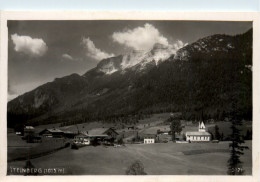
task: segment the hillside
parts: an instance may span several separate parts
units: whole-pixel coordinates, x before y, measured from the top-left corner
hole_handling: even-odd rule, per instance
[[[29,122],[35,125],[40,124],[64,122],[85,122],[93,120],[122,121],[118,118],[123,118],[158,112],[182,112],[187,119],[194,119],[199,117],[208,118],[223,118],[235,112],[243,118],[252,119],[252,29],[243,34],[234,36],[222,35],[214,35],[200,39],[192,44],[186,46],[173,53],[169,49],[157,44],[150,52],[134,51],[129,54],[101,60],[97,67],[89,71],[82,76],[75,74],[54,80],[53,82],[47,83],[26,94],[22,95],[8,103],[8,126],[13,127],[24,122]]]

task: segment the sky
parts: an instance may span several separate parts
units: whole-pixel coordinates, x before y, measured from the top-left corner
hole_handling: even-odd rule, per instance
[[[133,50],[148,50],[152,48],[155,43],[160,43],[165,45],[174,47],[176,50],[187,44],[190,44],[201,38],[211,35],[220,34],[234,35],[243,33],[252,27],[252,22],[236,22],[206,21],[140,21],[134,20],[128,21],[116,20],[106,21],[102,20],[70,21],[17,21],[13,20],[8,22],[8,101],[43,84],[52,81],[56,78],[62,77],[74,73],[83,74],[97,65],[100,60],[110,57],[128,53]]]

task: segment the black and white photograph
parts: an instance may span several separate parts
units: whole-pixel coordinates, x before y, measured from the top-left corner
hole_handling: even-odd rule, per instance
[[[7,176],[120,175],[212,175],[231,176],[235,175],[252,176],[253,172],[253,90],[253,52],[254,30],[253,21],[215,20],[168,20],[132,19],[40,20],[7,20],[8,65],[7,69],[8,73],[7,77],[8,91],[6,107],[7,147]]]

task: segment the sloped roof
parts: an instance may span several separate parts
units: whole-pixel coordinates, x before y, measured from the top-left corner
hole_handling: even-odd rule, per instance
[[[24,129],[29,129],[33,130],[35,128],[32,126],[25,126]]]
[[[75,132],[69,131],[63,131],[64,134],[75,134]]]
[[[59,129],[54,128],[52,129],[45,129],[40,132],[41,133],[45,132],[43,131],[48,131],[52,133],[62,133],[64,132]]]
[[[109,135],[105,134],[105,130],[106,131],[110,128],[94,128],[96,129],[89,130],[87,135],[92,136],[107,136]]]
[[[80,133],[84,135],[88,135],[88,132],[86,131],[81,131]]]
[[[203,129],[205,129],[206,128],[203,122],[203,120],[200,124],[200,128]]]
[[[145,138],[149,137],[156,138],[156,134],[143,134],[144,139]]]
[[[46,129],[49,131],[53,133],[57,132],[61,133],[59,132],[64,132],[59,129],[54,128],[52,129]]]
[[[80,133],[75,136],[76,137],[89,137],[87,135],[83,133]]]
[[[144,134],[149,134],[147,135],[152,134],[156,135],[157,134],[157,130],[160,128],[157,127],[152,127],[148,128],[142,131],[141,133]]]
[[[211,134],[207,132],[199,132],[193,131],[195,132],[186,132],[186,135],[192,135],[201,136],[208,135],[206,136],[211,136]]]

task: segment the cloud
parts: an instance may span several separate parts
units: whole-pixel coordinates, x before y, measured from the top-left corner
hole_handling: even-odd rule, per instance
[[[16,94],[9,94],[8,92],[7,100],[10,101],[14,99],[20,95]]]
[[[73,60],[73,57],[68,54],[63,54],[62,57],[63,59],[68,60]]]
[[[93,42],[93,41],[88,38],[83,37],[82,42],[83,46],[87,49],[87,56],[88,56],[96,60],[98,60],[98,61],[106,58],[115,56],[114,54],[110,54],[103,51],[95,47],[94,43]]]
[[[159,50],[161,51],[156,51],[156,47],[154,47],[155,51],[154,52],[153,59],[157,62],[161,60],[165,60],[169,58],[171,55],[176,54],[177,51],[183,47],[187,45],[187,43],[185,44],[180,40],[178,40],[172,44],[170,44],[166,46],[158,46],[158,44],[154,44],[156,45],[160,48],[161,47],[163,48]]]
[[[11,94],[16,94],[16,92],[12,85],[11,86],[9,79],[8,81],[8,93]]]
[[[29,36],[20,35],[16,34],[14,34],[10,36],[15,46],[14,49],[17,52],[22,52],[30,56],[39,57],[44,55],[48,49],[48,48],[46,44],[43,40],[43,39],[36,38],[32,38]]]
[[[17,97],[18,95],[16,92],[16,91],[10,83],[9,79],[8,82],[8,101],[9,101]]]
[[[187,45],[189,43],[184,43],[180,40],[178,40],[173,44],[169,46],[172,47],[172,48],[175,52],[181,48]]]
[[[152,48],[155,43],[159,43],[164,45],[168,45],[169,44],[167,38],[166,38],[152,25],[147,23],[142,27],[138,27],[131,30],[131,29],[121,32],[114,32],[112,36],[113,41],[117,42],[118,43],[134,49],[137,50],[148,50]]]

